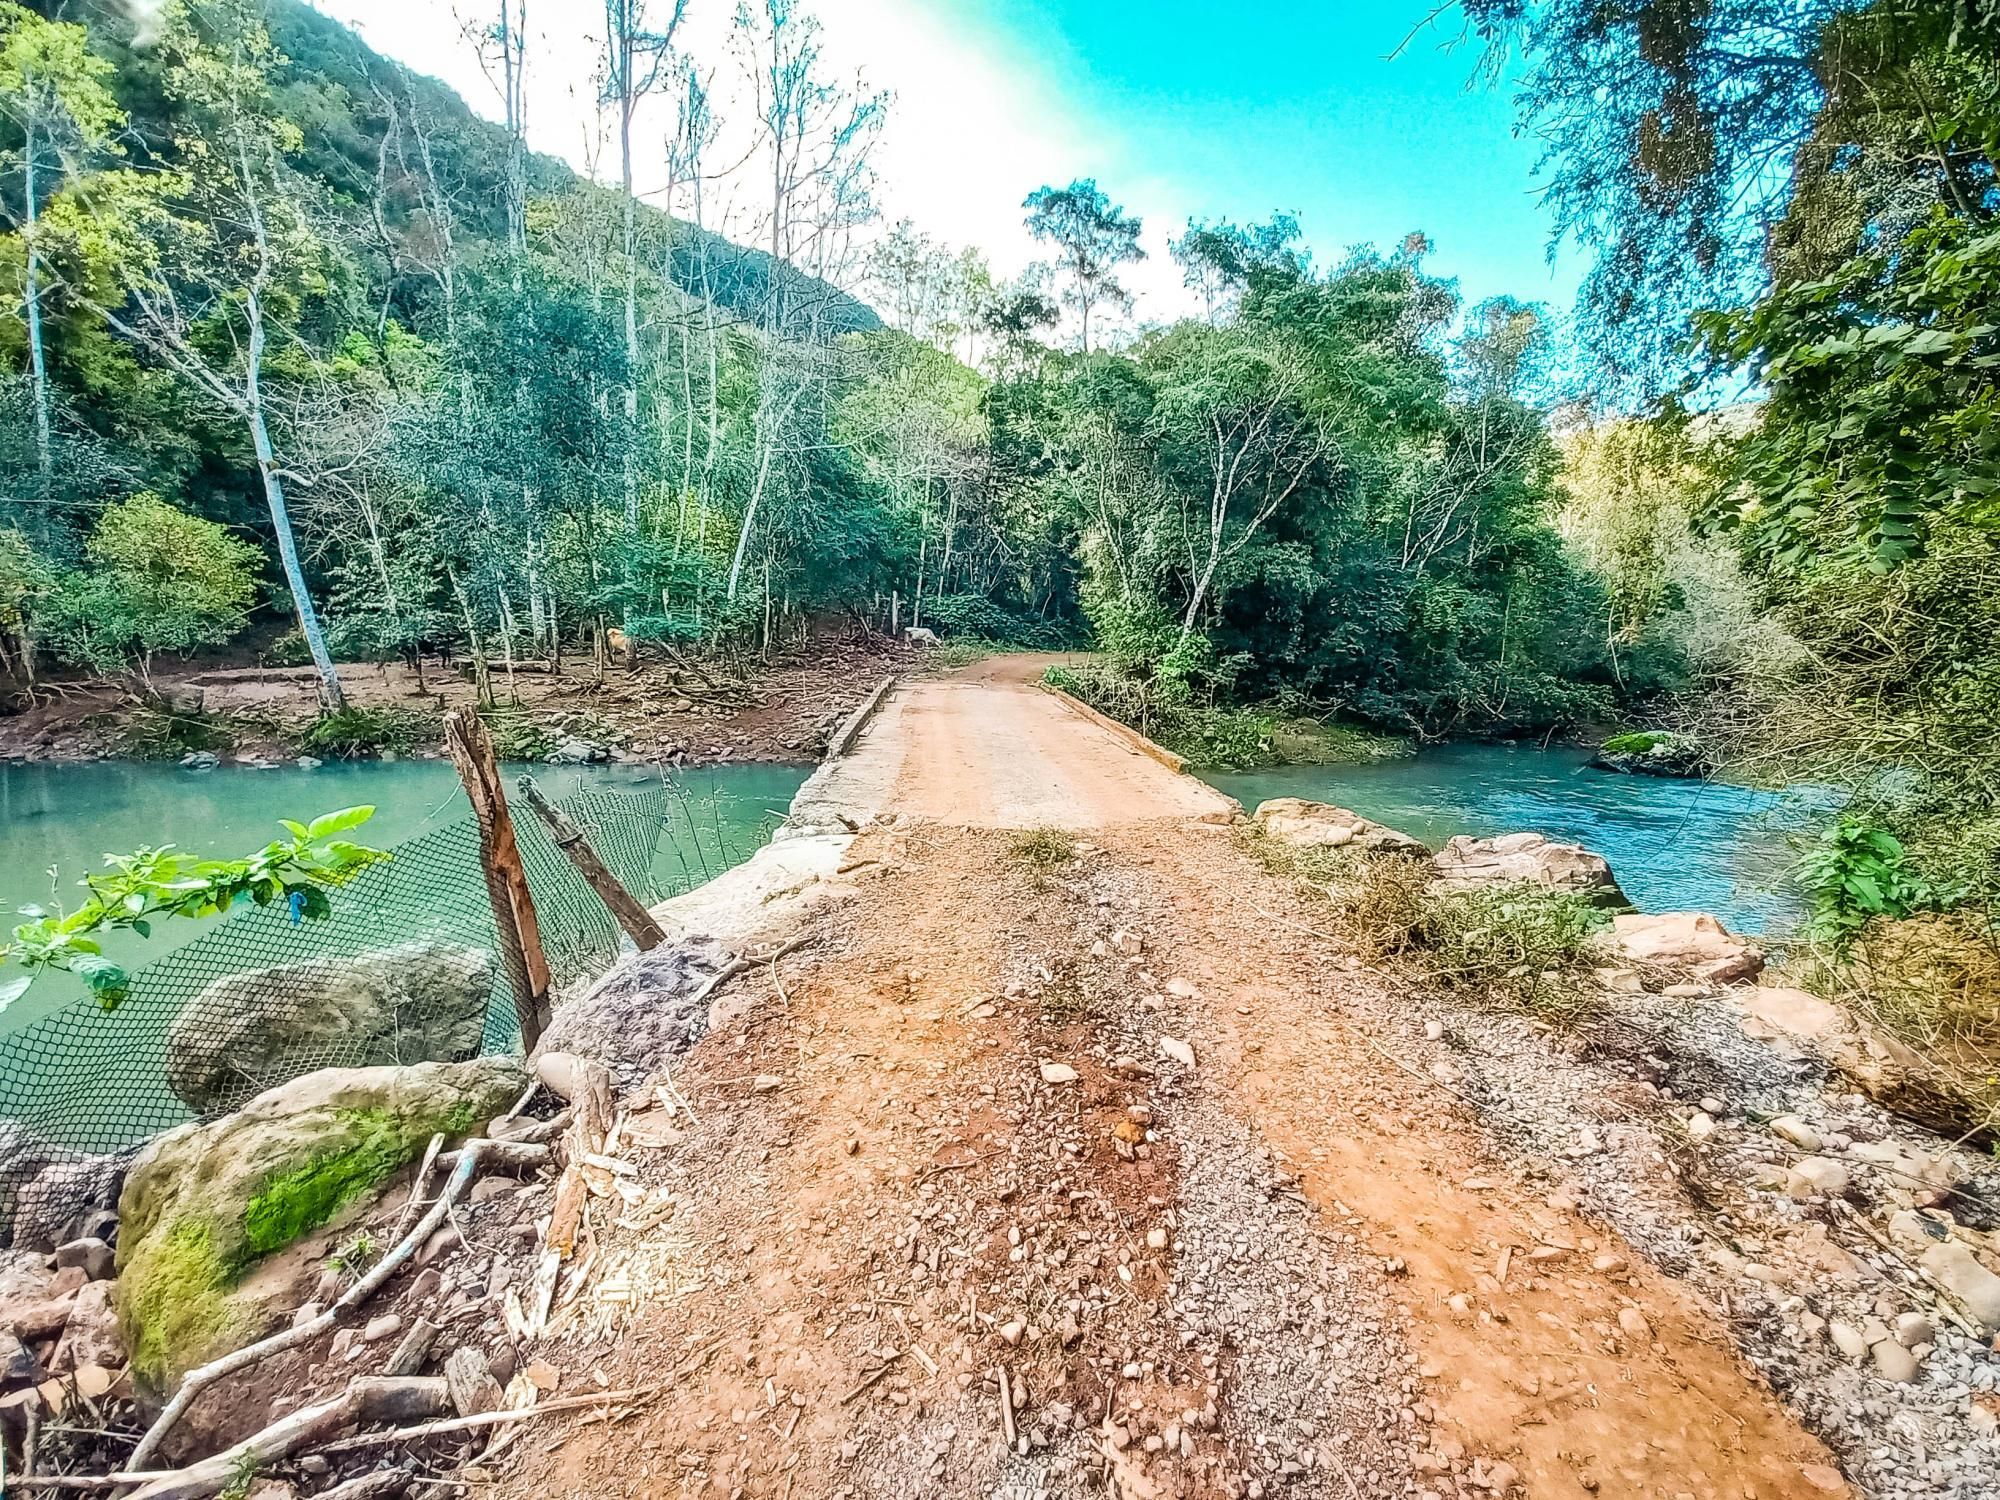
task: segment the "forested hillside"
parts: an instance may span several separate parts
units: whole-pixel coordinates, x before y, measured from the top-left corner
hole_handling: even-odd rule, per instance
[[[1208,316],[1135,330],[1117,273],[1139,253],[1138,225],[1089,180],[1035,190],[1022,205],[1051,262],[1010,285],[907,225],[869,231],[868,154],[886,104],[817,78],[813,24],[779,5],[740,18],[742,36],[783,59],[793,99],[762,94],[763,251],[742,250],[703,228],[694,185],[679,221],[526,153],[518,137],[291,0],[185,0],[136,37],[122,7],[11,13],[7,273],[18,278],[8,452],[11,659],[147,673],[158,654],[229,640],[263,609],[298,617],[293,652],[319,660],[333,702],[333,664],[455,642],[480,657],[559,656],[618,628],[633,642],[766,643],[804,613],[832,610],[1014,640],[1099,640],[1167,713],[1273,694],[1426,735],[1547,724],[1605,711],[1631,675],[1611,657],[1599,587],[1557,538],[1541,310],[1504,299],[1469,311],[1426,267],[1424,237],[1316,270],[1291,223],[1190,225],[1175,251]],[[717,129],[703,61],[636,32],[607,56],[609,109],[623,87],[677,90],[676,175],[699,186]],[[525,60],[504,16],[478,40],[505,92]],[[140,587],[162,573],[205,586]]]
[[[1295,221],[1191,221],[1172,245],[1197,315],[1137,321],[1121,279],[1143,254],[1139,222],[1091,179],[1018,190],[1045,259],[1012,282],[912,225],[877,223],[871,157],[893,102],[829,75],[815,18],[778,1],[739,9],[723,56],[683,51],[673,11],[615,6],[597,78],[609,166],[595,184],[523,147],[520,0],[469,36],[495,82],[498,125],[291,0],[176,0],[158,7],[0,4],[7,409],[0,435],[0,631],[17,694],[50,669],[149,675],[179,652],[236,641],[320,667],[329,706],[341,693],[335,665],[447,649],[489,663],[605,653],[606,639],[728,654],[781,642],[814,614],[1018,642],[1096,644],[1107,664],[1075,685],[1193,750],[1236,763],[1267,753],[1271,718],[1351,719],[1425,740],[1643,717],[1702,733],[1712,760],[1848,785],[1919,847],[1926,875],[1891,859],[1889,906],[1935,905],[1992,881],[1996,665],[1995,154],[2000,108],[1990,6],[1703,7],[1467,4],[1458,21],[1518,83],[1523,122],[1541,137],[1558,227],[1598,255],[1577,322],[1505,296],[1466,306],[1422,234],[1315,266]],[[633,152],[666,162],[665,213],[633,189]],[[637,140],[631,121],[644,99],[671,103],[671,139]],[[722,183],[734,201],[730,243],[709,221]]]

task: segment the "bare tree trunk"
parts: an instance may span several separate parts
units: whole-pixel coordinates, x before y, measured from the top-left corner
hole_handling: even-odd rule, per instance
[[[49,490],[53,469],[53,453],[49,391],[40,303],[39,262],[37,246],[38,211],[36,170],[37,142],[32,127],[27,133],[24,146],[25,228],[25,279],[24,294],[35,413],[37,462],[44,498]]]
[[[305,580],[261,401],[260,368],[265,336],[261,297],[254,290],[244,304],[249,331],[244,412],[251,436],[286,584],[292,593],[300,628],[320,679],[322,705],[332,712],[346,708],[344,692]]]

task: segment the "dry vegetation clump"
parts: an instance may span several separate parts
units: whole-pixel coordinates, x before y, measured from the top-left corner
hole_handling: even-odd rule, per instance
[[[1838,1003],[1920,1057],[1931,1076],[1927,1081],[1961,1109],[1965,1123],[1975,1131],[2000,1131],[2000,932],[1987,914],[1971,909],[1871,921],[1843,952],[1826,946],[1811,950],[1798,970],[1803,985]]]
[[[1314,904],[1333,918],[1342,936],[1368,961],[1401,960],[1424,978],[1448,988],[1472,991],[1560,1026],[1579,1024],[1596,1005],[1596,989],[1586,980],[1588,940],[1609,924],[1609,917],[1585,896],[1524,885],[1439,889],[1429,862],[1402,854],[1352,849],[1299,848],[1254,830],[1246,835],[1251,852],[1272,870],[1295,878]]]
[[[1076,856],[1076,839],[1070,831],[1057,828],[1044,827],[1026,830],[1016,835],[1008,847],[1010,855],[1028,866],[1039,875],[1045,877],[1074,860]]]

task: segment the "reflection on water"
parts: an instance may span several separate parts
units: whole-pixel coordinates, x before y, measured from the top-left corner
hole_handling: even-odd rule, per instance
[[[1803,839],[1812,837],[1831,805],[1825,792],[1774,793],[1721,784],[1604,773],[1586,768],[1587,753],[1573,749],[1460,744],[1368,766],[1288,767],[1249,773],[1205,773],[1205,779],[1252,810],[1260,801],[1285,795],[1335,803],[1439,846],[1452,835],[1535,831],[1603,854],[1631,900],[1645,911],[1704,909],[1740,931],[1780,936],[1795,926],[1800,906],[1788,878]]]

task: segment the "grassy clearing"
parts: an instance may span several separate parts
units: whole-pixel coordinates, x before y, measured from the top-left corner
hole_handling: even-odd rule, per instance
[[[1471,994],[1566,1029],[1582,1024],[1600,1001],[1590,978],[1587,946],[1594,935],[1610,925],[1610,917],[1583,895],[1520,885],[1440,890],[1428,862],[1405,855],[1342,849],[1301,849],[1253,830],[1244,835],[1250,851],[1270,869],[1297,880],[1303,899],[1328,917],[1369,961],[1394,963],[1412,977]]]

